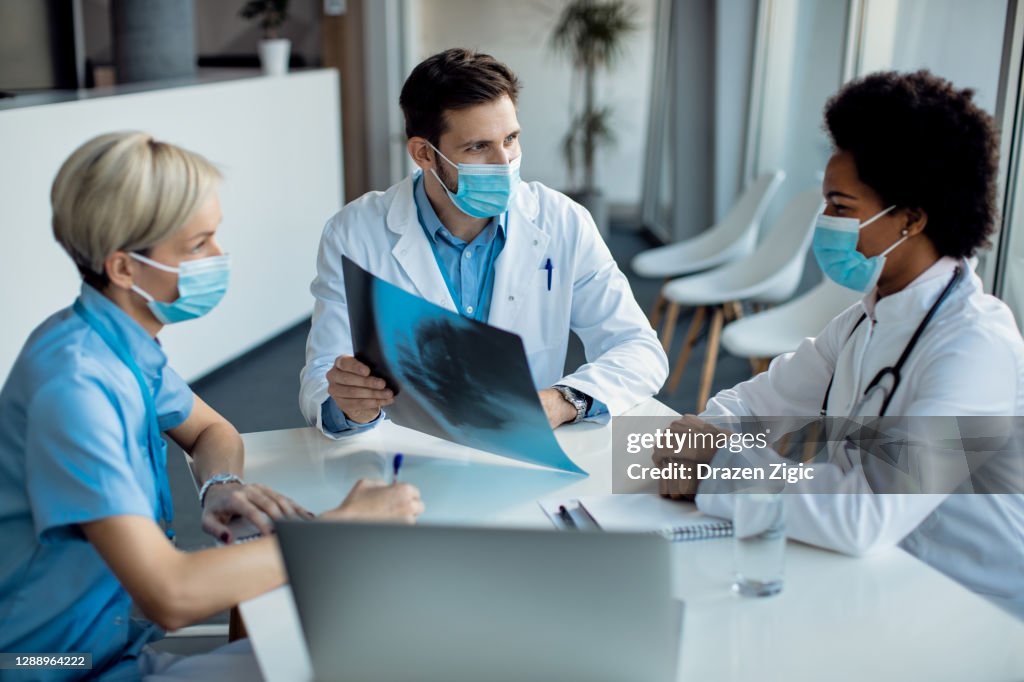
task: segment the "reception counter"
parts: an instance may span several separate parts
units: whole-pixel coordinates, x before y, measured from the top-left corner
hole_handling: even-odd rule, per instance
[[[332,69],[299,72],[276,78],[221,72],[186,81],[88,91],[33,94],[0,101],[0,315],[4,329],[0,337],[0,381],[4,380],[29,332],[51,313],[71,303],[79,290],[78,272],[51,235],[49,189],[61,162],[80,144],[98,133],[131,129],[149,131],[157,137],[203,154],[221,169],[225,178],[221,193],[223,220],[217,239],[232,256],[231,290],[219,307],[205,319],[166,328],[160,336],[174,367],[190,382],[220,366],[309,316],[313,300],[308,288],[315,273],[316,250],[324,223],[343,203],[338,76]]]

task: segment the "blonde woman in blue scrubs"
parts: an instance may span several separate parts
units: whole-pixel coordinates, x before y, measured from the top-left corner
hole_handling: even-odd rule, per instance
[[[163,680],[189,677],[252,678],[259,675],[245,640],[206,655],[182,658],[154,652],[147,645],[169,631],[198,621],[282,584],[286,577],[272,535],[249,543],[186,553],[175,549],[163,432],[190,454],[202,483],[203,529],[230,542],[227,519],[240,514],[267,531],[273,518],[310,515],[293,501],[267,488],[242,482],[243,443],[235,428],[191,391],[169,365],[156,337],[164,325],[199,317],[214,307],[227,289],[229,262],[215,239],[221,217],[218,196],[219,172],[203,157],[137,132],[102,135],[80,146],[62,166],[52,188],[53,232],[83,275],[81,294],[73,305],[50,316],[29,337],[0,395],[0,652],[92,654],[91,679],[137,679],[157,672]],[[411,522],[424,508],[413,486],[360,482],[338,507],[322,515],[328,519],[390,519]],[[83,671],[23,671],[18,679],[66,679]],[[133,601],[152,622],[131,619]]]

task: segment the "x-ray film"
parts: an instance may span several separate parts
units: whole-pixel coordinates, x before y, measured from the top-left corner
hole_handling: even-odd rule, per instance
[[[461,316],[403,290],[363,270],[348,258],[344,258],[343,269],[355,357],[369,366],[374,375],[383,377],[395,394],[395,402],[386,409],[389,418],[396,423],[443,439],[526,462],[576,473],[585,473],[562,451],[550,427],[534,386],[520,336]]]

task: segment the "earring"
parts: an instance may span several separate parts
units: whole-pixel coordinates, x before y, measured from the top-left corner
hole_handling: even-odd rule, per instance
[[[905,237],[908,235],[908,231],[907,229],[903,229],[901,232],[901,236]]]

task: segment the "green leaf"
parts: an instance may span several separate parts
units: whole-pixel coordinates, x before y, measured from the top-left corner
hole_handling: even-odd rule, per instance
[[[289,0],[248,0],[238,13],[241,17],[250,20],[258,20],[260,26],[263,30],[266,37],[275,34],[277,29],[284,24],[288,17],[288,11]]]
[[[568,56],[576,68],[597,70],[601,68],[608,69],[614,65],[622,54],[625,37],[638,28],[635,18],[636,8],[624,0],[574,0],[565,6],[558,19],[550,40],[551,47],[557,52]]]
[[[639,28],[636,19],[636,8],[625,0],[572,0],[562,9],[550,39],[550,46],[554,52],[567,56],[571,62],[578,78],[585,84],[583,111],[573,117],[569,130],[563,139],[562,148],[571,180],[575,179],[576,170],[582,165],[584,173],[584,185],[593,175],[593,165],[597,149],[602,146],[615,144],[615,139],[611,122],[611,108],[597,106],[592,100],[595,75],[600,70],[609,70],[616,65],[623,53],[626,36]]]

